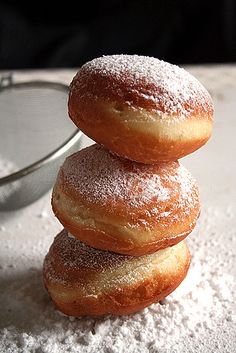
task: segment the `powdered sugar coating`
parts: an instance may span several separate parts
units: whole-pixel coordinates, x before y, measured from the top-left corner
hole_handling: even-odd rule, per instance
[[[70,237],[66,229],[64,229],[56,236],[44,261],[44,278],[51,283],[69,286],[76,286],[83,287],[84,283],[96,282],[97,278],[97,274],[102,273],[104,278],[109,273],[111,278],[105,280],[105,288],[116,286],[130,284],[135,281],[142,282],[148,275],[153,276],[155,270],[161,262],[167,258],[171,257],[173,262],[173,254],[177,254],[181,253],[184,257],[188,257],[185,243],[181,242],[173,247],[168,247],[152,254],[145,255],[137,257],[129,256],[92,248],[75,238]],[[100,294],[98,289],[95,285],[95,292],[93,289],[93,295]]]
[[[70,96],[77,92],[81,100],[86,96],[92,100],[101,98],[125,102],[129,106],[148,109],[157,112],[161,117],[165,118],[170,115],[183,119],[193,114],[207,116],[212,120],[213,106],[210,95],[200,82],[185,70],[177,66],[158,59],[153,57],[134,55],[110,55],[94,59],[82,66],[72,82],[70,89]]]
[[[131,256],[116,254],[112,252],[96,249],[85,244],[77,239],[73,237],[65,230],[64,230],[56,236],[49,254],[46,258],[44,266],[45,270],[45,273],[47,273],[51,276],[50,280],[54,282],[59,282],[63,281],[63,277],[55,273],[55,269],[56,261],[58,261],[66,268],[78,270],[78,269],[91,271],[104,272],[106,269],[115,267],[121,264],[126,261],[132,261],[133,257]],[[60,259],[57,259],[56,254],[60,255]]]
[[[68,193],[76,199],[81,197],[87,204],[96,204],[101,207],[111,205],[115,210],[117,205],[123,205],[127,213],[142,209],[145,217],[151,219],[156,216],[172,218],[176,209],[182,208],[184,214],[188,214],[198,203],[198,189],[195,181],[189,172],[181,165],[177,161],[155,165],[147,165],[130,161],[111,154],[106,149],[99,145],[95,144],[78,152],[67,158],[60,170],[57,183],[63,188],[63,192]]]

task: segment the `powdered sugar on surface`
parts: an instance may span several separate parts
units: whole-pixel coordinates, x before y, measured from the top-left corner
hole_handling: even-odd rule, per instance
[[[124,101],[128,104],[133,105],[135,99],[144,100],[145,103],[151,104],[152,109],[157,111],[164,119],[166,114],[178,115],[178,119],[183,119],[190,115],[193,110],[200,108],[203,112],[208,113],[208,110],[212,111],[212,101],[207,91],[196,78],[183,69],[177,66],[152,57],[133,55],[108,55],[93,60],[82,66],[71,86],[71,92],[80,90],[81,95],[86,95],[91,96],[91,99],[96,99],[97,95],[101,96],[106,90],[118,96],[122,96]],[[96,79],[93,77],[100,77],[99,83],[100,87],[96,88]]]
[[[11,223],[6,222],[6,232],[8,236],[2,245],[6,250],[2,252],[0,273],[1,277],[0,298],[2,304],[0,322],[0,352],[13,353],[23,352],[46,353],[67,353],[71,352],[90,353],[152,352],[159,353],[216,352],[233,353],[236,342],[235,332],[236,328],[235,303],[235,279],[232,272],[235,260],[235,254],[233,250],[235,246],[234,230],[229,225],[235,215],[234,210],[230,205],[226,211],[215,208],[204,208],[198,229],[189,238],[188,242],[193,256],[191,267],[187,277],[180,287],[160,304],[153,305],[136,314],[122,317],[107,316],[99,319],[86,317],[82,318],[66,317],[56,311],[42,285],[41,269],[44,256],[56,230],[57,224],[49,211],[44,223],[49,225],[50,231],[45,231],[42,227],[42,222],[35,211],[40,206],[40,201],[31,208],[25,209],[21,215],[21,219],[26,225],[30,214],[36,231],[36,236],[28,234],[29,239],[26,245],[18,246],[11,241],[13,231]],[[224,228],[224,224],[228,224],[223,236],[219,232]],[[3,261],[4,255],[8,253],[9,257]],[[226,236],[228,241],[222,241]]]

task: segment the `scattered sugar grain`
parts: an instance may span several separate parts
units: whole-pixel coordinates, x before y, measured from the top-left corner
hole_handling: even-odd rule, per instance
[[[43,210],[45,211],[40,212],[37,216],[39,218],[43,218],[43,219],[48,217],[48,215],[47,211]]]

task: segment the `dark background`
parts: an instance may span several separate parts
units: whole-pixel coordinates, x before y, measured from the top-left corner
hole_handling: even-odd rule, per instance
[[[55,7],[48,8],[50,1],[46,4],[42,2],[29,2],[25,8],[22,1],[16,2],[9,0],[0,2],[0,69],[36,68],[55,67],[77,67],[92,58],[106,54],[116,54],[120,53],[150,55],[176,64],[236,62],[236,0],[210,1],[206,0],[164,1],[133,1],[103,0],[95,2],[87,1],[68,2],[56,3]]]

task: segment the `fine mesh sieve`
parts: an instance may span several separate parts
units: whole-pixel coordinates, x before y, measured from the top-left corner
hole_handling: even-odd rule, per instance
[[[60,83],[41,81],[35,81],[19,83],[12,83],[12,76],[3,76],[0,81],[0,210],[5,210],[16,209],[26,205],[36,200],[52,187],[59,167],[67,156],[80,148],[82,134],[73,124],[68,117],[67,108],[68,90],[68,86]]]

